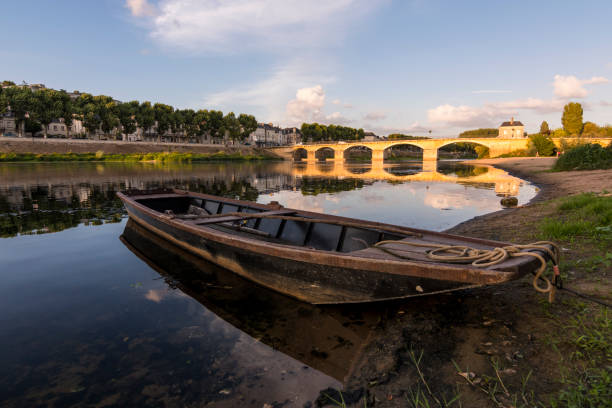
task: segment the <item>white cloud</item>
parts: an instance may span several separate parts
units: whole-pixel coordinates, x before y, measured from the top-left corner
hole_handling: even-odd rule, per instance
[[[276,52],[279,48],[297,50],[305,47],[327,45],[341,40],[347,25],[373,8],[378,6],[377,2],[362,0],[220,0],[159,0],[156,14],[151,20],[151,36],[165,46],[196,52],[207,52],[232,53],[246,49],[262,49]],[[145,0],[128,0],[127,4],[134,15],[143,16],[150,15],[150,4]]]
[[[347,124],[353,121],[352,119],[344,117],[340,112],[333,112],[333,113],[326,116],[325,117],[325,123],[340,125]]]
[[[316,120],[321,114],[321,110],[325,103],[325,93],[321,85],[317,85],[312,87],[302,88],[297,91],[295,99],[289,101],[286,108],[287,114],[290,119],[296,121],[307,121]]]
[[[432,123],[438,123],[453,126],[485,126],[496,125],[498,121],[516,113],[520,110],[529,110],[541,113],[549,113],[562,111],[566,101],[561,99],[544,100],[536,98],[527,98],[527,99],[485,104],[480,107],[469,106],[465,105],[457,106],[446,104],[428,110],[428,120]]]
[[[602,100],[601,102],[600,100],[600,105],[606,107],[612,106],[612,102],[610,102]]]
[[[363,125],[365,130],[370,130],[374,132],[378,135],[386,135],[395,133],[408,134],[428,134],[431,128],[427,128],[422,126],[417,120],[408,126],[372,126],[368,124]]]
[[[475,90],[471,92],[474,94],[489,94],[508,93],[512,93],[512,91],[510,90]]]
[[[148,2],[148,0],[126,0],[125,6],[129,9],[132,15],[137,17],[154,16],[156,11],[155,7]]]
[[[370,112],[363,116],[365,120],[375,121],[379,121],[387,118],[387,116],[385,113],[381,112]]]
[[[219,92],[208,95],[204,101],[204,106],[209,109],[236,110],[240,108],[255,114],[259,120],[264,121],[282,122],[286,125],[287,101],[294,97],[296,88],[312,86],[313,83],[325,84],[333,81],[333,77],[327,77],[319,72],[320,65],[313,65],[307,60],[294,60],[276,68],[265,78],[257,82],[248,85],[235,87]],[[296,124],[293,120],[290,124]]]
[[[332,104],[338,105],[342,103],[341,102],[339,99],[334,99],[332,102]]]
[[[555,75],[553,84],[554,88],[554,93],[557,97],[565,99],[574,98],[583,98],[587,96],[589,92],[584,87],[584,85],[608,83],[609,79],[602,77],[593,77],[589,79],[579,79],[575,76],[570,75],[570,76]]]

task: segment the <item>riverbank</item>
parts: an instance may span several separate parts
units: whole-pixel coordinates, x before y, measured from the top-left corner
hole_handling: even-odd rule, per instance
[[[101,141],[70,139],[36,139],[0,138],[0,155],[5,157],[4,161],[90,161],[92,156],[101,156],[103,161],[126,161],[155,160],[152,155],[147,158],[137,157],[154,154],[160,159],[165,155],[167,159],[190,155],[192,160],[222,160],[281,159],[281,157],[267,150],[248,146],[237,146],[144,142]],[[16,160],[6,159],[7,155],[15,155]],[[174,153],[173,157],[167,153]]]
[[[348,381],[346,394],[360,401],[366,396],[368,406],[385,407],[408,406],[443,406],[443,401],[461,401],[462,406],[494,407],[561,406],[603,406],[612,399],[609,360],[612,332],[609,310],[560,290],[554,304],[549,304],[544,296],[533,289],[530,276],[509,284],[420,299],[384,306],[383,317],[375,329],[372,339]],[[532,202],[519,208],[500,211],[467,221],[447,231],[456,234],[520,243],[550,239],[559,243],[563,249],[561,271],[567,287],[611,303],[612,235],[610,227],[602,224],[602,214],[612,214],[612,170],[548,173],[555,160],[547,158],[478,159],[469,163],[493,165],[538,185],[541,190]]]
[[[0,163],[5,162],[144,162],[167,163],[185,163],[200,162],[223,161],[241,161],[264,160],[282,160],[275,156],[267,154],[244,154],[240,152],[231,153],[221,152],[207,154],[191,153],[175,153],[177,152],[130,154],[106,154],[101,151],[96,153],[60,153],[42,154],[20,153],[0,153]]]

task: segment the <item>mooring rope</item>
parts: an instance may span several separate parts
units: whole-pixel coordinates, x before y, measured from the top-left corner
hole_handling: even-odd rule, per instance
[[[416,260],[416,258],[400,254],[383,246],[389,244],[397,244],[418,247],[434,248],[424,254],[431,260],[436,262],[469,264],[481,268],[488,267],[499,264],[512,257],[530,256],[540,260],[540,266],[536,271],[532,283],[536,291],[549,294],[549,302],[553,302],[556,284],[559,280],[559,271],[558,267],[560,255],[560,249],[555,243],[548,241],[540,241],[525,245],[511,245],[489,249],[479,249],[466,246],[436,244],[432,243],[421,243],[406,241],[387,240],[376,243],[374,247],[399,258]],[[555,285],[547,277],[543,276],[547,265],[547,260],[537,252],[528,252],[531,250],[541,251],[549,255],[553,264],[554,278]],[[545,287],[539,286],[539,279],[545,282]]]

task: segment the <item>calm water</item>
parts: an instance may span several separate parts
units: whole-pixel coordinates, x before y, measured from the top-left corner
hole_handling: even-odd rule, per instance
[[[288,163],[177,165],[161,166],[133,164],[0,164],[0,391],[0,406],[209,406],[221,407],[248,406],[302,407],[315,400],[326,387],[341,388],[377,320],[375,307],[325,308],[312,307],[256,287],[230,273],[184,253],[128,222],[115,192],[127,188],[174,187],[266,203],[275,199],[286,206],[441,231],[472,217],[500,209],[500,196],[517,196],[521,205],[533,197],[537,188],[502,171],[440,162],[435,170],[416,163],[374,168],[368,165],[292,165]]]

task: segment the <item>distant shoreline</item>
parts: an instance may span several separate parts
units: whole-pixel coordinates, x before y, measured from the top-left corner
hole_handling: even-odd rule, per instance
[[[106,141],[77,140],[73,139],[38,139],[0,138],[0,162],[42,162],[59,161],[66,162],[70,161],[139,162],[143,161],[180,162],[231,161],[271,160],[283,160],[281,157],[267,150],[248,146],[236,146],[146,142]]]

